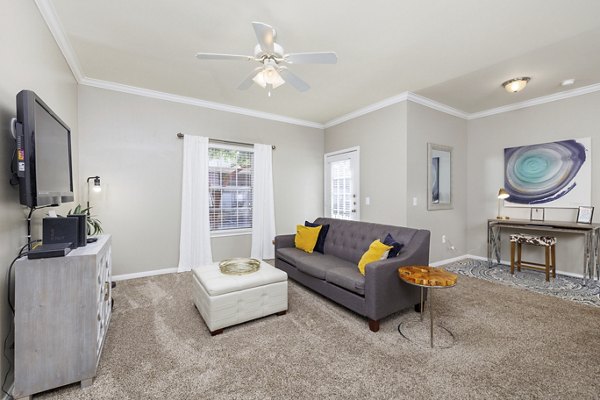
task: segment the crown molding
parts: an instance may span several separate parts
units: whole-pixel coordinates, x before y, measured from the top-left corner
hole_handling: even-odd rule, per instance
[[[78,59],[74,50],[57,15],[51,0],[34,0],[42,16],[61,51],[75,78],[79,84],[173,102],[185,104],[285,123],[319,129],[325,129],[403,101],[411,101],[450,115],[468,120],[472,120],[498,114],[600,91],[600,83],[574,89],[536,98],[517,103],[473,113],[465,112],[408,91],[399,94],[356,110],[331,120],[323,124],[255,110],[183,96],[96,79],[86,77],[83,73]]]
[[[465,120],[472,120],[489,116],[517,110],[547,103],[579,96],[595,92],[600,91],[600,83],[553,94],[532,99],[517,103],[473,113],[468,113],[411,92],[406,92],[362,108],[334,119],[325,123],[323,127],[328,128],[388,106],[407,100]]]
[[[468,119],[469,114],[462,111],[411,92],[404,92],[400,94],[369,105],[329,121],[324,124],[324,128],[329,128],[342,123],[361,116],[403,101],[410,101],[463,119]]]
[[[57,15],[54,7],[50,0],[35,0],[35,3],[62,53],[74,76],[77,82],[80,83],[84,77],[77,57],[61,23]]]
[[[324,124],[324,128],[329,128],[342,123],[361,116],[378,110],[407,100],[409,96],[409,92],[403,92],[403,93],[383,100],[372,104],[336,118],[329,121]]]
[[[439,102],[430,99],[416,94],[408,91],[408,100],[413,102],[430,108],[459,118],[465,119],[469,119],[469,114]]]
[[[472,120],[493,115],[530,107],[560,100],[566,99],[600,91],[600,83],[560,92],[553,94],[532,99],[521,102],[486,110],[479,112],[468,114],[466,119]]]
[[[221,111],[239,114],[247,116],[269,120],[313,128],[322,129],[324,128],[323,124],[260,111],[239,107],[183,96],[132,86],[113,82],[83,77],[80,83],[82,85],[104,89],[126,93],[151,98],[206,108]]]

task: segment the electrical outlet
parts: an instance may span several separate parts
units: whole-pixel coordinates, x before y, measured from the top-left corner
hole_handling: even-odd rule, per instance
[[[413,206],[417,206],[418,204],[418,199],[417,197],[413,197]]]
[[[446,235],[442,235],[442,243],[444,243],[445,245],[446,241]]]

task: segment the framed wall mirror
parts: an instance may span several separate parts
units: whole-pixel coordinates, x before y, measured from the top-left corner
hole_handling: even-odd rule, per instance
[[[427,159],[428,167],[428,185],[427,183],[428,210],[441,210],[453,208],[452,199],[452,147],[430,143],[428,143],[428,155]]]

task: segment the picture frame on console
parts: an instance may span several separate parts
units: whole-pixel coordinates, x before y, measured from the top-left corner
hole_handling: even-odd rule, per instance
[[[594,208],[593,206],[579,206],[578,208],[578,212],[576,222],[579,223],[591,224],[592,223]]]
[[[530,211],[530,221],[544,221],[545,219],[545,209],[543,208],[531,208]]]

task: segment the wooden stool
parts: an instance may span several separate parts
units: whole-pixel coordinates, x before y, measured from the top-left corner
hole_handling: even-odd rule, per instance
[[[517,268],[520,272],[522,267],[541,270],[545,270],[546,277],[546,281],[549,281],[550,271],[552,271],[552,277],[556,278],[556,259],[555,250],[556,238],[549,236],[536,236],[519,233],[519,234],[510,234],[511,250],[511,274],[514,274],[515,258],[515,246],[517,249]],[[545,246],[545,264],[530,262],[522,260],[522,244],[538,246]]]

